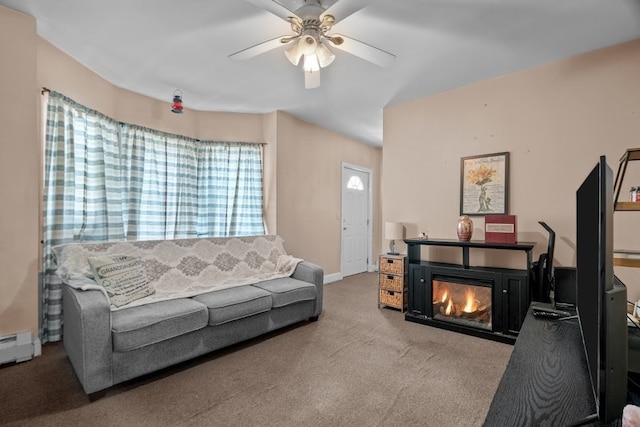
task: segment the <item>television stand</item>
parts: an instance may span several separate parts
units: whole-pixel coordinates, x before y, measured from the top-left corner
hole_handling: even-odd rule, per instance
[[[406,239],[409,268],[408,297],[408,310],[405,314],[405,320],[508,343],[514,343],[531,300],[529,286],[532,249],[536,246],[534,242],[520,242],[513,244],[478,241],[464,241],[448,239]],[[525,255],[526,262],[524,269],[513,269],[470,265],[469,250],[488,250],[517,251]],[[426,247],[442,247],[457,248],[461,253],[461,264],[440,263],[422,260],[421,250]],[[459,298],[463,295],[485,293],[486,288],[490,288],[490,297],[479,304],[479,309],[462,314],[460,310],[464,303]],[[455,296],[439,301],[448,295]]]
[[[534,317],[530,308],[517,339],[510,359],[492,402],[484,423],[486,427],[501,426],[548,425],[552,426],[581,425],[591,422],[596,410],[580,329],[577,319],[553,320]]]

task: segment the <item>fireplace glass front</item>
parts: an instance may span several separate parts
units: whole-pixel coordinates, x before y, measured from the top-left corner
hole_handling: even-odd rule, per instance
[[[432,279],[432,300],[433,318],[439,320],[475,328],[492,331],[492,286],[473,283],[460,283],[451,279],[444,278]]]

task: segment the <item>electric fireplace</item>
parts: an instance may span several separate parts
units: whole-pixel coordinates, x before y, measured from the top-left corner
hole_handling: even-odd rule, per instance
[[[478,281],[472,282],[459,280],[455,278],[437,277],[432,279],[432,303],[433,319],[490,331],[492,330],[492,284],[484,284]]]
[[[514,343],[526,313],[529,302],[528,275],[526,271],[500,268],[477,267],[464,269],[456,265],[439,263],[421,262],[409,266],[408,312],[404,315],[406,320],[508,343]]]

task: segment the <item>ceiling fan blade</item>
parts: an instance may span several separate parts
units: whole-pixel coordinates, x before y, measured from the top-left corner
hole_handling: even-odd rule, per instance
[[[276,38],[260,43],[231,54],[227,57],[233,60],[240,61],[244,60],[249,59],[273,49],[286,45],[288,43],[284,43],[280,40],[285,39],[290,36],[281,36]]]
[[[346,18],[361,9],[375,2],[377,0],[339,0],[331,6],[321,15],[321,20],[324,15],[332,15],[335,19],[336,23]]]
[[[332,46],[348,53],[352,54],[381,67],[387,67],[395,60],[396,56],[388,52],[368,44],[346,36],[336,34],[326,38],[330,40]]]
[[[249,3],[250,3],[259,8],[266,10],[279,17],[285,20],[291,16],[297,16],[294,12],[290,10],[282,4],[275,0],[244,0]]]

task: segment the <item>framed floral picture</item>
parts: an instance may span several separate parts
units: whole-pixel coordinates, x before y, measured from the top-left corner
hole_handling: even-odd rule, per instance
[[[508,214],[509,163],[509,152],[502,152],[461,158],[461,166],[460,215]]]

